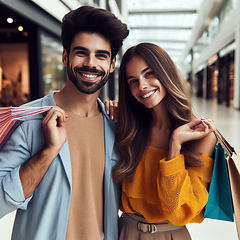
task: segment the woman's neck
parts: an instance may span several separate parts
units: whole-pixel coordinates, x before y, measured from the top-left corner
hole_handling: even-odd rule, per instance
[[[166,103],[166,101],[161,101],[158,105],[151,109],[152,121],[152,125],[153,127],[157,127],[159,129],[166,129],[171,128],[171,123],[169,117],[167,108]]]
[[[149,145],[153,147],[165,150],[168,150],[169,145],[169,141],[171,134],[172,130],[171,128],[171,124],[166,106],[167,105],[162,103],[164,102],[162,102],[159,104],[151,110],[152,116],[152,123],[150,131],[150,136]]]

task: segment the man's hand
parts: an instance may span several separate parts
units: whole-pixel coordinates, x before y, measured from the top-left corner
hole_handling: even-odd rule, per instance
[[[63,109],[54,106],[50,109],[45,117],[42,122],[45,138],[45,148],[50,148],[58,153],[67,139],[67,136],[65,124],[67,116],[63,110]]]

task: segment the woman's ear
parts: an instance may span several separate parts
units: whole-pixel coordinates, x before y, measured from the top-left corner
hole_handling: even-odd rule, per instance
[[[116,62],[116,55],[112,61],[110,68],[110,73],[112,73],[114,71]]]
[[[64,66],[67,67],[68,58],[68,54],[66,50],[64,49],[63,48],[62,61]]]

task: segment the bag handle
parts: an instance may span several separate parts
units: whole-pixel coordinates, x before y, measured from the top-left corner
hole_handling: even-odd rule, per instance
[[[229,142],[225,139],[219,131],[217,128],[214,132],[215,135],[218,141],[225,150],[226,154],[230,157],[232,157],[232,156],[234,152],[237,156],[237,154],[235,150],[234,147],[231,146]]]

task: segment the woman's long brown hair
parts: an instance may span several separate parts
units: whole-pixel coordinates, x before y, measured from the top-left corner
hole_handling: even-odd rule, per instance
[[[137,55],[143,58],[147,64],[152,70],[166,90],[165,103],[166,101],[170,122],[171,120],[172,131],[179,126],[189,122],[193,119],[192,107],[191,104],[190,97],[185,88],[183,78],[176,66],[168,54],[161,48],[155,44],[147,43],[142,43],[128,49],[125,53],[122,59],[119,72],[119,99],[118,108],[119,112],[118,117],[118,123],[117,138],[121,159],[113,171],[113,177],[115,182],[119,182],[126,178],[132,180],[135,171],[148,144],[150,137],[150,127],[152,120],[150,110],[136,100],[131,93],[126,78],[126,65],[133,57]],[[187,142],[182,145],[182,152],[186,155],[185,159],[187,166],[202,166],[203,164],[199,156],[191,152],[191,142]]]

